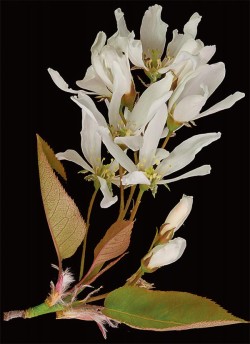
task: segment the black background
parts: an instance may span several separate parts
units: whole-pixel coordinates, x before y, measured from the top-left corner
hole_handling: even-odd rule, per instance
[[[98,2],[69,1],[19,2],[2,2],[2,120],[1,124],[2,158],[2,311],[27,308],[42,302],[49,291],[49,282],[57,276],[49,264],[56,263],[56,257],[45,218],[40,194],[36,152],[36,133],[40,134],[53,148],[56,152],[71,148],[80,152],[81,111],[71,100],[68,94],[61,91],[52,82],[47,71],[48,66],[58,70],[73,89],[75,81],[81,79],[90,63],[90,48],[98,31],[103,30],[110,36],[117,30],[113,11],[120,6],[124,12],[129,30],[135,30],[138,38],[141,19],[146,9],[155,2],[110,1]],[[93,284],[97,287],[104,284],[104,292],[118,287],[137,269],[139,260],[146,251],[152,239],[155,227],[161,225],[169,211],[179,200],[183,193],[194,196],[193,210],[178,235],[187,239],[187,249],[179,261],[145,277],[148,281],[155,282],[157,289],[186,291],[213,299],[238,317],[249,319],[249,90],[249,2],[232,1],[186,2],[173,1],[159,2],[163,7],[162,19],[169,24],[167,41],[171,41],[171,31],[176,28],[180,30],[194,12],[199,12],[203,17],[198,30],[198,37],[207,45],[216,44],[217,51],[211,62],[223,61],[226,65],[226,78],[206,106],[210,106],[237,90],[245,92],[247,96],[230,109],[199,120],[193,129],[184,128],[169,142],[168,149],[172,149],[179,143],[194,134],[222,131],[222,138],[200,152],[187,170],[208,163],[212,165],[212,175],[188,179],[171,184],[171,192],[161,187],[155,200],[148,192],[138,213],[128,256]],[[2,324],[2,341],[8,343],[69,343],[104,342],[95,323],[72,320],[56,321],[53,314],[27,320],[17,319]],[[107,342],[132,343],[244,343],[249,341],[249,325],[239,325],[179,332],[158,332],[139,331],[122,325],[117,329],[109,329]],[[85,217],[93,185],[83,181],[76,165],[65,162],[69,182],[65,186]],[[102,211],[96,202],[92,219],[87,263],[91,264],[92,250],[105,231],[115,218],[118,205]],[[81,257],[78,249],[75,258],[64,261],[64,266],[73,266],[73,270],[78,276],[78,266],[74,263]]]

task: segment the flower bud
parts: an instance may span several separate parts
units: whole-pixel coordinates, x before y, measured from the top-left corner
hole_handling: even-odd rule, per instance
[[[193,202],[193,198],[194,197],[190,196],[183,195],[182,199],[179,202],[170,212],[167,217],[164,224],[163,224],[161,228],[160,233],[161,236],[173,228],[175,233],[176,232],[186,219],[191,211]]]
[[[182,255],[186,247],[186,240],[182,238],[179,237],[172,240],[170,240],[167,244],[159,245],[155,246],[143,259],[144,263],[147,262],[146,267],[148,273],[151,269],[151,273],[152,272],[159,268],[163,266],[168,265],[178,260]]]

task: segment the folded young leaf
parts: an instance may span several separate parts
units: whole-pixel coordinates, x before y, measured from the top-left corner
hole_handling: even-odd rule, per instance
[[[38,134],[37,136],[38,162],[41,192],[46,216],[51,234],[58,257],[59,265],[60,266],[63,259],[71,257],[75,252],[83,240],[86,230],[86,225],[77,207],[74,202],[64,189],[53,170],[54,169],[66,180],[66,175],[62,165],[55,156],[52,149],[48,145]]]
[[[173,291],[154,291],[141,288],[128,286],[117,289],[110,293],[105,300],[103,313],[108,317],[126,324],[131,327],[146,330],[162,331],[177,330],[181,330],[219,326],[241,323],[247,323],[246,321],[234,316],[213,301],[190,293]]]
[[[88,276],[88,279],[98,273],[102,267],[104,263],[121,255],[126,251],[130,243],[130,239],[131,233],[133,226],[133,221],[128,221],[123,220],[121,221],[117,221],[109,228],[104,236],[101,240],[96,247],[94,251],[94,260],[87,274],[84,278],[85,281]]]

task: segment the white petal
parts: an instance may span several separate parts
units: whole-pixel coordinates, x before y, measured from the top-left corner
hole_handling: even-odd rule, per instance
[[[107,182],[106,180],[98,176],[98,177],[100,184],[100,189],[103,195],[103,198],[100,204],[101,208],[107,208],[111,206],[115,203],[117,202],[118,198],[117,196],[113,196],[108,187]]]
[[[160,107],[168,100],[172,93],[173,92],[168,90],[171,88],[173,77],[172,73],[167,73],[165,77],[159,81],[151,85],[144,91],[139,99],[130,115],[127,125],[134,131],[142,127],[148,123],[152,118]]]
[[[132,77],[130,73],[130,69],[129,64],[127,64],[124,60],[122,65],[115,61],[113,63],[112,69],[112,73],[114,77],[113,84],[113,93],[111,101],[109,105],[109,122],[116,130],[118,127],[119,122],[120,124],[121,118],[119,114],[119,111],[121,103],[121,100],[124,94],[129,93],[131,88],[131,81]],[[124,70],[125,68],[129,69],[129,73],[128,70]],[[126,59],[125,55],[124,57],[123,55],[124,59]]]
[[[107,128],[100,127],[99,130],[103,142],[107,148],[109,152],[117,161],[121,166],[125,168],[128,172],[132,172],[138,170],[133,162],[118,145],[114,143]]]
[[[56,157],[60,160],[67,160],[75,163],[80,166],[84,169],[91,172],[95,172],[93,170],[83,159],[76,151],[72,150],[66,150],[65,152],[61,152],[56,154]]]
[[[184,97],[180,102],[179,102],[174,110],[173,116],[176,121],[184,123],[193,120],[197,118],[197,116],[204,105],[206,103],[208,94],[203,94],[205,95],[192,95]]]
[[[200,60],[200,64],[204,64],[208,63],[211,58],[212,58],[216,51],[216,46],[214,45],[210,46],[205,46],[200,50],[199,55]]]
[[[184,179],[191,177],[198,176],[203,176],[209,174],[210,174],[211,170],[211,166],[209,165],[203,165],[186,173],[175,178],[173,178],[165,180],[160,180],[158,184],[168,184],[179,180]]]
[[[81,136],[81,145],[82,151],[84,155],[87,160],[91,165],[94,168],[100,166],[101,162],[101,138],[99,134],[98,133],[98,125],[96,121],[94,120],[87,114],[83,111],[82,116],[82,129],[80,134]]]
[[[241,92],[235,92],[235,93],[229,96],[223,100],[219,102],[205,111],[201,113],[196,117],[199,118],[200,118],[217,112],[222,110],[227,109],[233,106],[236,102],[246,96],[245,95],[245,94]]]
[[[130,149],[134,151],[138,151],[142,146],[143,142],[143,137],[140,135],[136,135],[138,136],[134,136],[116,137],[114,140],[115,143],[121,145],[121,144],[126,146]]]
[[[104,32],[100,31],[97,35],[93,44],[91,48],[91,53],[100,53],[105,44],[106,40],[106,34]]]
[[[183,195],[182,198],[175,207],[171,210],[166,219],[162,227],[161,228],[160,233],[161,235],[174,228],[174,232],[176,232],[183,224],[190,213],[192,209],[193,202],[193,198],[194,197],[190,196]]]
[[[148,69],[145,65],[143,59],[143,53],[142,44],[140,40],[136,40],[132,39],[129,41],[128,50],[128,55],[131,62],[137,67],[139,67],[148,70]]]
[[[189,80],[185,85],[185,87],[181,95],[181,99],[185,97],[186,96],[194,94],[202,94],[202,91],[200,86],[203,84],[207,86],[208,87],[209,95],[210,96],[222,82],[225,76],[225,67],[224,63],[220,62],[215,64],[209,65],[203,65],[198,68],[196,77]]]
[[[95,72],[92,65],[87,70],[85,75],[83,79],[81,80],[76,81],[77,86],[78,86],[83,89],[86,89],[92,91],[96,94],[100,95],[104,97],[111,97],[112,94],[106,86],[104,82],[102,80]]]
[[[143,163],[143,168],[145,169],[152,165],[155,158],[156,152],[161,136],[164,127],[166,123],[167,115],[167,107],[165,103],[159,108],[159,109],[156,114],[149,123],[145,132],[143,140],[143,145],[139,153],[139,161]]]
[[[172,41],[168,44],[167,51],[167,56],[171,58],[175,58],[182,52],[187,52],[193,55],[194,55],[198,54],[200,50],[204,47],[204,45],[200,40],[196,40],[189,34],[180,34],[179,35],[178,30],[174,30],[173,33],[173,37]]]
[[[186,52],[193,55],[197,55],[199,52],[204,46],[204,44],[200,41],[192,39],[194,38],[190,38],[185,40],[183,40],[182,44],[179,48],[179,50],[176,56],[178,57],[180,53]],[[184,36],[185,38],[185,35]]]
[[[114,172],[118,171],[119,167],[119,163],[115,160],[114,160],[110,163],[109,170],[113,172]]]
[[[162,160],[167,158],[168,157],[170,153],[166,150],[162,148],[157,148],[156,153],[156,158],[157,160],[162,161]]]
[[[68,85],[56,70],[51,69],[53,68],[48,68],[48,71],[52,79],[57,86],[57,87],[66,92],[73,93],[78,93],[79,91],[71,89]]]
[[[143,172],[139,171],[135,171],[130,173],[129,173],[122,177],[122,184],[125,185],[136,185],[138,184],[149,185],[151,184],[149,180],[145,175]]]
[[[161,267],[173,263],[179,259],[182,255],[186,247],[186,240],[182,238],[178,237],[174,239],[169,241],[168,243],[163,245],[159,245],[153,248],[151,252],[153,254],[148,265],[148,267],[152,269],[155,268]]]
[[[78,96],[79,97],[71,97],[72,100],[79,106],[93,119],[101,126],[107,126],[106,120],[105,120],[104,116],[100,113],[92,99],[87,95],[82,92],[80,92]]]
[[[113,87],[109,69],[107,67],[107,60],[110,59],[110,53],[111,55],[114,49],[114,48],[104,45],[106,40],[106,36],[104,32],[99,32],[97,35],[96,39],[91,49],[92,54],[91,57],[91,62],[94,69],[96,73],[101,79],[104,83],[109,89],[111,92]]]
[[[200,85],[206,85],[208,89],[209,95],[210,96],[220,84],[223,80],[225,76],[225,67],[224,63],[220,62],[212,65],[205,64],[200,66],[195,70],[193,72],[186,75],[177,87],[173,93],[173,94],[169,100],[169,109],[173,108],[173,104],[178,102],[185,97],[191,95],[203,95],[203,90]]]
[[[166,129],[165,127],[162,133],[161,138],[164,138],[168,135],[169,131],[169,130],[167,126]]]
[[[189,20],[185,25],[183,29],[184,34],[188,34],[195,38],[197,34],[197,27],[199,23],[200,22],[202,17],[196,12],[191,16]]]
[[[147,57],[152,57],[152,50],[157,50],[159,54],[159,59],[163,52],[165,46],[166,38],[166,33],[168,25],[162,21],[161,17],[162,7],[158,5],[155,5],[148,8],[143,17],[140,32],[140,37],[142,42],[143,50]]]
[[[209,133],[203,134],[196,135],[184,141],[173,150],[170,154],[168,158],[161,162],[159,166],[157,167],[156,172],[163,176],[169,175],[170,174],[181,169],[187,165],[194,160],[196,154],[204,147],[219,139],[221,137],[221,133]]]
[[[124,18],[124,14],[120,8],[119,8],[117,9],[116,9],[114,13],[115,13],[115,17],[116,19],[118,32],[121,37],[125,37],[129,36],[130,33],[128,29],[127,28],[126,23]]]

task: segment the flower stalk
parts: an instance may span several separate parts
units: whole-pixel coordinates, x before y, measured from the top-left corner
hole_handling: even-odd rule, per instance
[[[141,202],[141,200],[145,190],[146,190],[142,185],[139,190],[139,192],[134,206],[130,216],[130,221],[133,221],[135,217]]]
[[[81,280],[84,272],[84,268],[86,251],[87,236],[90,224],[90,219],[94,203],[97,193],[99,188],[95,188],[95,189],[92,195],[89,205],[87,214],[86,231],[85,237],[83,241],[83,247],[81,260],[79,277],[79,281]]]

